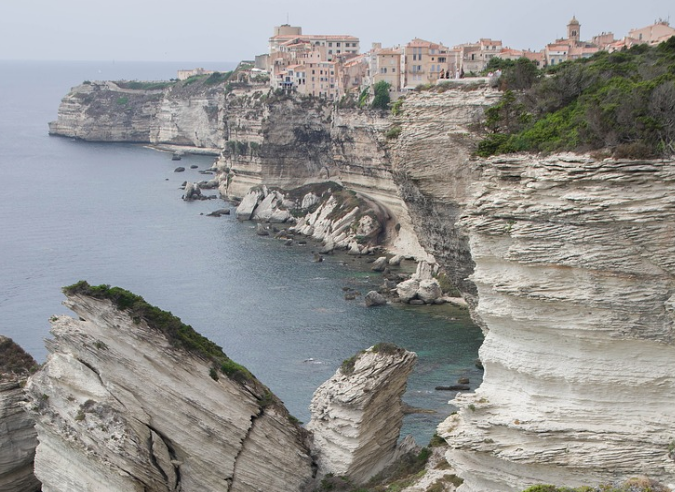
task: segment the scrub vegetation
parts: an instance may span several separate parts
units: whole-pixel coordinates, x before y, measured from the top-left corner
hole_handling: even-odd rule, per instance
[[[626,50],[612,53],[600,52],[589,58],[560,64],[542,73],[527,59],[496,62],[491,69],[501,69],[503,73],[499,81],[500,88],[504,91],[500,101],[486,111],[483,127],[488,134],[478,147],[476,154],[484,157],[492,155],[519,152],[591,151],[603,149],[616,158],[642,158],[663,157],[675,154],[675,37],[657,46],[638,45]]]

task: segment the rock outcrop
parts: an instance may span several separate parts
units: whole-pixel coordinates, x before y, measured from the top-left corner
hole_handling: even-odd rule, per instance
[[[333,377],[315,391],[310,408],[313,417],[307,427],[313,434],[314,446],[318,453],[319,475],[331,474],[348,477],[355,484],[363,483],[392,463],[397,457],[397,444],[402,423],[403,411],[401,399],[406,387],[408,375],[412,370],[417,358],[415,354],[387,344],[378,344],[346,361]]]
[[[41,486],[33,472],[33,461],[37,444],[37,434],[34,427],[34,421],[24,409],[27,399],[24,387],[30,371],[38,366],[34,359],[10,339],[0,336],[0,490],[8,492],[31,492],[40,490]]]
[[[481,163],[483,178],[477,185],[476,199],[467,207],[463,221],[469,235],[475,270],[471,278],[477,287],[479,315],[489,329],[479,353],[486,373],[475,395],[463,394],[454,400],[462,409],[439,428],[451,447],[447,457],[465,481],[461,491],[517,492],[529,485],[543,482],[571,486],[601,483],[643,474],[668,484],[675,482],[675,463],[671,454],[675,421],[673,362],[674,358],[675,243],[673,237],[675,162],[600,160],[582,156],[562,155],[543,158],[529,156],[494,158]]]
[[[84,490],[129,491],[133,490],[182,491],[220,490],[237,491],[263,490],[284,492],[306,490],[313,477],[313,464],[306,441],[306,433],[295,423],[281,403],[244,368],[227,359],[219,348],[170,315],[148,306],[139,298],[119,289],[93,288],[81,283],[67,290],[67,306],[77,314],[79,319],[62,316],[52,322],[53,340],[48,342],[49,357],[43,369],[31,378],[28,387],[40,442],[35,459],[35,471],[45,491]]]
[[[231,92],[218,103],[216,135],[198,140],[222,146],[220,192],[225,196],[244,197],[253,187],[290,188],[333,181],[377,205],[391,219],[376,233],[393,251],[435,261],[459,289],[487,337],[480,354],[485,369],[484,382],[474,395],[464,394],[455,399],[461,410],[439,428],[452,447],[447,457],[465,480],[462,491],[517,491],[532,483],[547,482],[563,485],[593,484],[641,473],[675,484],[672,453],[673,400],[672,341],[675,284],[673,278],[674,162],[599,160],[586,156],[521,156],[481,160],[471,155],[480,136],[473,131],[487,106],[498,100],[500,93],[485,86],[463,87],[407,94],[397,117],[365,111],[333,108],[320,101],[268,96]],[[340,245],[357,255],[363,252],[358,236],[345,237],[362,210],[350,215],[334,213],[337,205],[313,190],[294,199],[309,211],[296,225],[297,231],[323,240],[325,250]],[[87,88],[64,99],[55,130],[88,124],[86,113],[96,92]],[[436,286],[419,282],[398,288],[399,297],[419,302],[435,297]],[[151,105],[135,105],[148,115],[146,126],[154,126]],[[100,117],[101,134],[118,135],[122,130],[106,130],[106,118]],[[129,121],[119,117],[116,126],[142,120],[138,114]],[[250,205],[250,218],[261,201],[257,195]],[[197,143],[197,138],[176,136],[173,140]],[[361,232],[376,230],[366,222]]]
[[[433,278],[433,268],[428,262],[419,262],[415,273],[411,278],[400,283],[396,287],[396,293],[401,301],[407,303],[415,300],[419,300],[426,304],[434,304],[442,295],[442,291],[439,283],[437,279]]]
[[[400,126],[401,132],[398,138],[392,143],[390,152],[392,171],[400,195],[413,218],[414,231],[423,247],[445,271],[472,306],[477,302],[475,286],[468,278],[473,271],[473,263],[467,234],[459,227],[458,221],[472,196],[471,185],[481,179],[480,170],[472,158],[472,153],[480,137],[473,130],[487,107],[498,100],[499,92],[484,86],[451,89],[442,93],[424,92],[407,94],[401,108],[402,114],[394,118],[394,124]]]

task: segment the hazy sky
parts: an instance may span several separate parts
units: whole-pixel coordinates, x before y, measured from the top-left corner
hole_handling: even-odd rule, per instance
[[[671,0],[614,0],[610,2],[591,0],[576,3],[572,1],[523,0],[427,1],[336,0],[329,2],[321,0],[192,0],[179,2],[175,0],[0,0],[0,60],[22,60],[215,61],[239,61],[267,51],[267,42],[274,26],[286,23],[302,26],[305,34],[350,34],[360,38],[362,51],[366,51],[372,42],[379,41],[388,46],[405,43],[416,36],[451,46],[485,37],[503,40],[505,47],[538,49],[566,34],[566,25],[574,14],[581,23],[582,39],[588,39],[604,30],[622,38],[632,28],[643,27],[660,18],[667,19],[672,15],[675,27],[675,2]]]

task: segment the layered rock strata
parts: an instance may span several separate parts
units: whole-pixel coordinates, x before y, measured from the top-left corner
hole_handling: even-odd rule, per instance
[[[599,160],[581,156],[562,155],[545,158],[525,157],[494,158],[481,163],[482,180],[476,183],[476,198],[468,205],[463,221],[469,235],[475,270],[471,278],[477,287],[479,315],[489,328],[480,355],[485,371],[483,382],[474,395],[463,394],[454,399],[462,410],[438,428],[452,447],[447,456],[465,481],[460,491],[518,492],[530,484],[543,482],[571,486],[607,482],[642,474],[666,483],[675,483],[675,465],[672,453],[675,423],[673,360],[675,356],[673,341],[675,294],[675,248],[673,222],[675,211],[675,162]]]
[[[237,491],[267,490],[283,492],[307,489],[313,477],[313,465],[304,431],[294,423],[281,403],[263,386],[233,362],[224,362],[222,369],[206,356],[178,347],[163,331],[149,325],[144,317],[117,307],[108,300],[70,292],[66,305],[78,315],[78,319],[62,316],[52,322],[53,340],[48,342],[49,356],[44,368],[32,378],[28,386],[40,441],[35,460],[35,469],[45,491],[86,490],[129,491],[133,490],[176,491],[220,490]],[[197,343],[201,339],[180,328],[181,332]]]
[[[475,131],[487,107],[498,100],[500,93],[486,86],[452,88],[441,93],[425,92],[407,94],[401,106],[401,114],[393,119],[393,125],[401,128],[400,135],[391,145],[390,155],[392,172],[400,195],[413,218],[414,231],[424,249],[437,261],[470,303],[476,305],[475,286],[468,278],[473,271],[473,263],[467,235],[458,225],[458,221],[471,198],[471,185],[481,179],[480,171],[472,158],[472,153],[480,137]]]
[[[346,361],[333,377],[316,390],[310,408],[313,417],[307,427],[313,434],[314,446],[318,453],[319,475],[331,474],[348,477],[355,484],[363,483],[392,463],[397,457],[397,444],[402,423],[403,411],[401,398],[406,388],[407,378],[417,359],[416,354],[384,344],[378,344]]]
[[[162,89],[128,89],[120,82],[89,82],[73,88],[63,99],[60,105],[57,120],[49,124],[50,134],[71,137],[88,141],[145,143],[184,149],[193,149],[217,155],[226,147],[231,130],[228,110],[232,101],[249,98],[258,99],[268,89],[264,86],[248,85],[233,88],[220,84],[209,84],[207,80],[199,80],[192,83],[177,83]]]
[[[33,358],[24,351],[10,339],[0,336],[0,490],[8,492],[31,492],[40,490],[41,486],[33,472],[33,461],[37,444],[37,434],[34,427],[34,421],[24,409],[27,399],[24,387],[29,374],[29,370],[34,369],[37,365]]]

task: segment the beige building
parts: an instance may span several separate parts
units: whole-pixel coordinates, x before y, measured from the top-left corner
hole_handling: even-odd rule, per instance
[[[452,74],[456,72],[459,60],[459,54],[444,45],[416,38],[404,46],[402,56],[401,84],[402,88],[413,88],[421,84],[435,83],[442,78],[452,78]]]
[[[632,44],[643,44],[656,45],[669,39],[670,37],[675,36],[675,29],[670,26],[668,21],[660,20],[659,21],[649,26],[638,29],[633,29],[629,31],[628,38]]]
[[[303,35],[301,27],[286,25],[274,27],[274,34],[269,40],[269,53],[267,59],[271,87],[334,100],[344,94],[342,66],[345,62],[359,54],[359,38],[347,35]]]
[[[400,92],[401,88],[402,62],[403,51],[400,47],[390,48],[382,48],[381,43],[373,43],[373,48],[366,54],[368,62],[368,74],[365,85],[374,85],[381,81],[387,82],[390,86],[390,90],[396,92]]]
[[[557,65],[569,60],[576,60],[582,58],[587,58],[600,51],[600,47],[594,43],[581,41],[581,25],[574,15],[567,27],[567,38],[558,40],[554,43],[549,44],[545,47],[544,52],[546,65],[551,66]],[[603,37],[595,37],[599,40],[606,41],[613,37],[612,33],[600,35]]]
[[[529,50],[518,50],[510,48],[505,48],[495,56],[499,58],[509,60],[516,60],[520,58],[526,58],[533,62],[537,67],[543,67],[545,63],[545,56],[543,52],[536,52]]]
[[[466,73],[478,73],[484,70],[491,59],[497,56],[503,50],[502,41],[498,40],[493,40],[489,38],[482,38],[476,43],[468,43],[460,45],[454,48],[460,53],[460,70]]]

